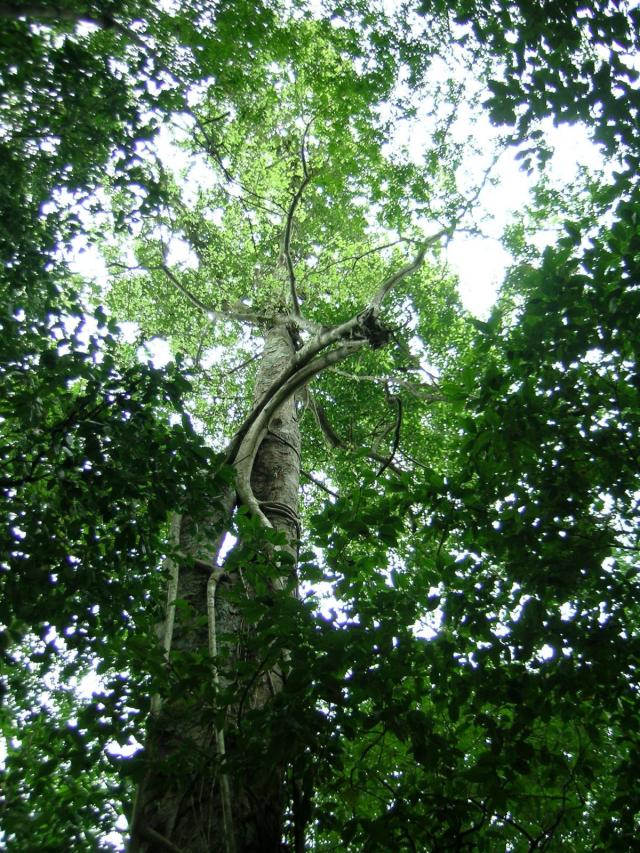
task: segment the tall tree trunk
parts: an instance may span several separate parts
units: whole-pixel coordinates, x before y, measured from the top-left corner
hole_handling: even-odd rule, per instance
[[[186,853],[272,853],[283,850],[284,769],[278,766],[262,767],[258,773],[244,755],[236,726],[241,713],[260,708],[281,689],[283,673],[279,667],[255,673],[244,692],[242,707],[229,707],[222,729],[215,705],[216,690],[233,690],[233,663],[239,661],[260,667],[260,660],[248,660],[242,645],[247,630],[232,599],[239,586],[252,595],[251,566],[228,575],[216,571],[214,563],[217,546],[187,523],[181,531],[181,548],[194,559],[179,566],[175,620],[170,660],[179,681],[181,666],[200,672],[203,683],[180,683],[150,722],[146,750],[147,773],[140,787],[133,820],[131,850],[148,853],[171,850]],[[270,524],[286,536],[285,550],[297,558],[300,437],[294,399],[289,399],[275,412],[255,458],[251,479],[252,490]],[[254,403],[258,403],[291,364],[296,352],[285,324],[276,324],[268,331],[254,389]],[[219,674],[216,661],[211,660],[211,639],[207,627],[207,605],[215,597],[215,624],[214,649],[222,653],[223,669]],[[276,589],[283,581],[274,573],[271,582]]]

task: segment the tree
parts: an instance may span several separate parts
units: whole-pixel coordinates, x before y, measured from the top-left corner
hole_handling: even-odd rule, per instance
[[[1,4],[5,48],[4,151],[3,452],[6,537],[2,579],[8,701],[5,833],[10,850],[101,849],[116,805],[137,788],[130,843],[137,850],[359,850],[630,849],[637,832],[637,541],[637,354],[635,73],[624,56],[637,48],[636,14],[612,5],[424,4],[419,17],[403,7],[396,15],[355,3],[336,9],[221,4],[214,10],[193,0],[162,11],[141,3]],[[541,181],[532,210],[506,235],[516,260],[496,310],[485,324],[465,315],[438,249],[459,228],[472,228],[482,178],[467,186],[460,178],[474,146],[454,133],[456,114],[483,101],[531,170],[546,157],[539,119],[586,120],[620,166],[611,178],[589,175],[580,191],[564,198]],[[109,268],[109,290],[101,292],[68,271],[68,246],[99,243]],[[423,160],[386,143],[428,97],[431,122]],[[176,356],[165,371],[139,363],[137,342],[168,339]],[[537,254],[528,238],[537,222],[564,221],[557,244]],[[152,142],[168,121],[187,173],[179,174]],[[339,604],[325,617],[305,585],[328,579]],[[91,699],[78,698],[69,680],[95,667],[103,682]],[[146,737],[145,751],[129,759],[105,752],[105,743]],[[117,323],[135,321],[137,345],[122,343]],[[585,32],[610,49],[609,60],[588,53]],[[220,547],[228,530],[238,541],[223,559]],[[463,71],[471,64],[489,95]]]

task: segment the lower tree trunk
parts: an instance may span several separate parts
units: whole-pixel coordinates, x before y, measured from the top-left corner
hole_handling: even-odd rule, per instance
[[[181,531],[181,549],[193,558],[179,567],[175,624],[169,657],[173,687],[157,713],[151,716],[145,753],[146,775],[139,789],[133,820],[130,850],[145,853],[168,851],[187,853],[273,853],[283,851],[284,767],[259,761],[254,738],[249,752],[242,734],[242,718],[265,706],[282,687],[282,665],[261,667],[261,655],[245,651],[250,630],[232,601],[239,591],[252,596],[251,564],[227,575],[215,570],[216,545],[187,523]],[[256,456],[250,484],[261,509],[272,526],[286,535],[286,549],[295,560],[299,533],[297,513],[300,459],[300,437],[294,401],[290,398],[275,413]],[[296,352],[285,324],[274,326],[267,334],[253,398],[257,403],[292,362]],[[209,628],[215,614],[214,650],[220,653],[212,662]],[[283,585],[275,570],[271,579],[274,588]],[[236,663],[246,670],[242,676],[233,675]],[[262,742],[263,752],[268,749],[268,742]],[[181,684],[181,673],[189,674]]]

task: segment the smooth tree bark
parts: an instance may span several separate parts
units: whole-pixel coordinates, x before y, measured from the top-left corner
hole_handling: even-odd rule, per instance
[[[256,853],[282,850],[284,803],[284,767],[273,766],[257,774],[239,752],[236,728],[239,714],[262,707],[282,688],[284,674],[281,665],[257,672],[248,696],[243,696],[242,709],[229,705],[222,726],[215,706],[192,682],[173,692],[165,702],[155,699],[145,751],[146,772],[138,791],[132,822],[130,850],[145,853],[168,850],[198,853],[213,851]],[[236,498],[235,493],[222,495],[220,505],[200,527],[190,519],[181,520],[178,553],[170,562],[166,613],[162,639],[170,666],[178,673],[181,662],[188,661],[191,675],[199,661],[204,681],[214,682],[214,694],[235,688],[228,675],[239,661],[247,662],[241,639],[246,628],[233,601],[234,593],[252,594],[251,564],[227,574],[216,562]],[[299,535],[298,502],[300,467],[300,435],[293,392],[274,411],[254,452],[241,444],[237,454],[252,453],[250,487],[267,525],[284,534],[293,572]],[[292,368],[296,350],[284,317],[268,329],[255,383],[254,400],[256,407]],[[273,572],[272,587],[281,589],[285,579]],[[222,659],[224,672],[218,672],[218,661],[211,656]],[[260,670],[260,660],[250,661]],[[227,761],[234,773],[227,773]]]

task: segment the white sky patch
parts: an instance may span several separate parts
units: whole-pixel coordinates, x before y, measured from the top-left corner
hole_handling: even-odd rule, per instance
[[[533,178],[527,175],[515,158],[516,150],[509,148],[501,158],[495,172],[498,184],[485,187],[479,199],[480,215],[488,217],[482,224],[482,235],[474,236],[460,233],[451,240],[446,254],[448,262],[459,278],[459,292],[463,303],[468,310],[479,316],[487,316],[496,298],[512,256],[501,245],[500,239],[505,228],[529,202]],[[548,173],[553,182],[567,186],[577,178],[581,165],[590,169],[602,168],[604,163],[600,150],[590,141],[586,129],[578,125],[554,127],[550,121],[545,129],[546,142],[554,148],[554,154],[548,166]],[[540,249],[552,242],[558,234],[552,228],[535,239],[536,248]],[[491,144],[491,138],[487,137],[487,145]]]
[[[123,343],[131,344],[135,342],[140,332],[140,327],[136,322],[130,321],[121,321],[118,325]]]
[[[169,344],[166,340],[158,338],[153,338],[137,349],[137,354],[140,361],[145,363],[150,362],[157,368],[161,368],[167,365],[173,358]]]
[[[108,272],[105,261],[97,246],[88,243],[86,237],[76,238],[72,247],[72,251],[69,260],[69,266],[72,272],[80,275],[87,279],[95,282],[102,286],[106,285],[108,278]]]
[[[477,316],[486,317],[495,301],[506,270],[511,260],[511,256],[495,238],[460,235],[453,238],[447,250],[447,258],[451,268],[459,278],[459,293],[464,307]]]
[[[537,653],[537,658],[542,661],[549,660],[555,656],[555,649],[548,644],[544,644]]]
[[[426,613],[412,625],[412,630],[415,636],[425,639],[430,640],[434,639],[437,635],[441,628],[444,616],[443,612],[439,607],[433,611]]]
[[[227,351],[227,347],[220,345],[215,346],[207,349],[203,354],[200,361],[200,365],[204,368],[207,369],[219,363],[221,359]]]
[[[192,250],[187,242],[178,238],[171,238],[168,244],[168,249],[166,259],[166,263],[170,266],[180,266],[184,268],[196,269],[198,266],[198,258]]]

